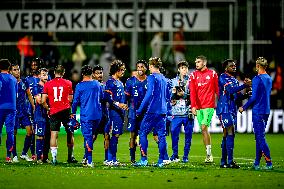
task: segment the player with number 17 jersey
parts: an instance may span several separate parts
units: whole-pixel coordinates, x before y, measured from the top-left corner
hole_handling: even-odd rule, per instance
[[[70,107],[69,95],[73,95],[73,92],[72,85],[71,81],[61,78],[56,78],[52,80],[47,82],[44,86],[43,93],[48,95],[50,107],[50,115],[56,114],[56,113],[70,108],[71,106]]]

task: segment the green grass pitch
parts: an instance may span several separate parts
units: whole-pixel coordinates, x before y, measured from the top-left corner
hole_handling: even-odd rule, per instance
[[[21,159],[19,163],[5,164],[5,158],[6,150],[5,145],[6,135],[4,134],[2,138],[2,146],[0,146],[0,189],[13,188],[21,188],[25,189],[38,188],[78,188],[82,189],[87,188],[188,188],[254,188],[284,188],[284,134],[267,134],[267,140],[270,147],[274,168],[268,171],[264,170],[256,171],[250,168],[253,162],[255,151],[255,143],[253,134],[237,134],[235,144],[235,159],[241,166],[239,170],[227,169],[220,169],[219,166],[221,151],[220,146],[222,134],[211,134],[214,159],[214,164],[204,164],[205,152],[201,134],[193,134],[192,144],[189,159],[189,163],[173,163],[162,168],[157,168],[152,166],[139,168],[132,167],[129,161],[129,152],[128,147],[129,133],[125,133],[120,137],[118,147],[118,159],[126,166],[112,167],[103,166],[104,151],[103,148],[103,136],[99,135],[97,140],[94,145],[94,155],[95,168],[86,168],[79,164],[67,164],[66,134],[62,131],[59,138],[58,160],[60,162],[56,167],[49,164],[37,165],[36,163],[26,162]],[[156,162],[158,157],[158,150],[157,145],[153,140],[152,135],[148,135],[149,145],[149,163]],[[83,155],[83,137],[78,132],[75,136],[75,156],[80,162]],[[24,134],[19,134],[17,138],[17,149],[19,156],[23,146]],[[179,154],[182,158],[183,149],[184,135],[181,133],[179,148]],[[171,155],[171,142],[170,137],[167,137],[169,155]],[[138,160],[140,157],[138,149],[136,155]],[[261,166],[265,165],[263,159]]]

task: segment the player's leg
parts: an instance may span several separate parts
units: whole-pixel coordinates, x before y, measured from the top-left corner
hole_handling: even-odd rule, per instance
[[[183,119],[184,118],[178,117],[174,117],[172,121],[171,130],[172,147],[172,151],[173,153],[170,159],[171,159],[171,161],[175,162],[179,162],[180,160],[178,154],[178,148],[179,136],[182,123]]]
[[[41,164],[42,162],[43,164],[43,154],[44,142],[44,138],[46,126],[46,123],[42,121],[40,121],[35,124],[36,127],[35,128],[36,139],[37,137],[36,142],[36,149],[37,159],[37,163]]]
[[[134,166],[147,166],[148,164],[148,159],[147,155],[148,143],[147,136],[152,129],[151,124],[153,117],[151,114],[145,114],[141,123],[140,129],[139,132],[139,141],[140,145],[141,157],[140,161],[134,164]]]
[[[51,132],[50,143],[50,149],[52,157],[52,161],[51,161],[53,165],[56,165],[57,163],[58,144],[57,140],[58,138],[58,134],[60,129],[61,123],[58,113],[57,114],[51,115],[50,118],[50,128]]]
[[[221,158],[220,167],[222,168],[226,168],[227,166],[227,149],[226,145],[227,131],[226,127],[227,121],[225,121],[226,119],[226,115],[221,114],[219,115],[218,116],[218,117],[220,121],[221,125],[223,129],[223,135],[221,145]]]
[[[129,118],[128,126],[127,128],[130,133],[129,149],[130,153],[130,159],[132,163],[135,163],[135,159],[136,143],[136,138],[138,134],[135,127],[136,123],[136,120],[134,119]]]
[[[124,121],[122,117],[120,116],[113,116],[111,117],[112,129],[112,135],[110,139],[110,146],[109,146],[112,158],[112,162],[114,163],[115,166],[118,162],[117,161],[117,149],[119,136],[123,133],[123,127]],[[110,157],[107,159],[110,160]]]
[[[201,126],[203,139],[204,144],[206,148],[206,154],[207,156],[205,160],[206,163],[210,163],[213,162],[213,158],[211,150],[211,137],[209,132],[208,129],[210,125],[212,117],[214,113],[214,109],[212,108],[207,108],[197,111],[202,114],[203,114],[203,118],[201,122]]]
[[[87,166],[93,167],[92,155],[93,147],[93,137],[92,126],[92,122],[90,121],[81,121],[81,129],[84,139],[85,156],[87,160]]]
[[[21,156],[20,157],[21,159],[25,159],[27,161],[33,161],[33,159],[29,157],[27,153],[29,148],[31,147],[32,139],[33,129],[31,125],[32,125],[31,121],[29,117],[24,116],[20,118],[19,119],[19,124],[25,127],[26,131],[26,135],[24,143],[24,145]],[[34,155],[33,153],[32,155]]]
[[[14,140],[14,131],[15,123],[16,111],[10,110],[5,110],[5,112],[1,112],[1,113],[3,116],[6,128],[7,137],[6,142],[6,147],[7,151],[6,162],[8,163],[12,163],[11,154],[13,150]],[[1,122],[3,122],[2,120]]]
[[[163,160],[164,160],[164,156],[166,151],[166,145],[167,147],[166,140],[166,136],[165,138],[166,132],[166,116],[164,115],[155,115],[155,119],[153,119],[153,123],[155,123],[155,127],[156,127],[158,131],[158,135],[159,145],[158,143],[159,151],[159,155],[158,164],[156,164],[160,167],[164,165]]]
[[[190,151],[192,138],[194,123],[194,119],[186,117],[184,122],[185,139],[184,152],[183,158],[183,162],[186,163],[188,162],[188,156]]]
[[[43,154],[43,163],[49,163],[50,161],[48,156],[50,148],[50,140],[51,136],[50,123],[48,119],[45,123],[46,129],[45,127],[44,139]]]
[[[74,133],[70,130],[68,128],[68,124],[70,116],[70,109],[66,109],[66,110],[61,111],[61,121],[63,125],[65,128],[67,139],[68,156],[67,162],[70,163],[76,163],[79,162],[75,159],[74,154]]]
[[[254,129],[256,137],[256,141],[259,146],[260,151],[262,155],[265,159],[267,168],[270,169],[272,168],[272,162],[270,154],[270,150],[265,138],[265,128],[267,123],[268,117],[268,115],[254,115],[253,117],[253,121]],[[259,164],[260,159],[259,154],[256,154],[256,156],[255,165]]]
[[[16,140],[17,136],[16,138],[18,128],[20,128],[19,119],[18,120],[17,115],[15,120],[14,135],[14,144],[12,153],[13,155],[13,162],[17,163],[18,162],[19,162],[17,154],[17,148],[15,147],[17,147],[16,143],[17,144]]]

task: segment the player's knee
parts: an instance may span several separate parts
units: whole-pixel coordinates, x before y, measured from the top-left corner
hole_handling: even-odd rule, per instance
[[[120,135],[118,134],[113,135],[118,138],[119,138]]]

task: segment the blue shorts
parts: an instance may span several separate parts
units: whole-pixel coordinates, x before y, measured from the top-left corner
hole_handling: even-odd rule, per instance
[[[115,135],[117,134],[121,135],[123,133],[123,129],[124,121],[121,116],[110,116],[110,123],[109,125],[111,133]]]
[[[143,119],[141,124],[140,131],[138,132],[143,132],[143,133],[147,134],[153,130],[153,136],[158,135],[158,133],[162,131],[165,136],[166,134],[166,115],[154,114],[145,114],[145,115]]]
[[[0,128],[2,132],[2,128],[5,122],[6,129],[6,132],[9,133],[14,133],[15,124],[16,112],[15,110],[8,110],[0,109]]]
[[[22,116],[20,117],[16,116],[15,124],[15,128],[14,129],[16,130],[22,128],[26,128],[24,127],[30,126],[32,125],[31,118],[29,115],[24,115],[26,116]]]
[[[38,136],[44,136],[45,135],[46,125],[47,123],[43,121],[38,121],[40,122],[36,122],[35,125],[35,134]]]
[[[127,129],[128,131],[133,132],[137,132],[139,131],[142,120],[135,119],[131,118],[129,118]]]
[[[230,113],[223,113],[218,115],[222,128],[226,128],[230,126],[232,126],[236,127],[237,125],[237,117]]]

